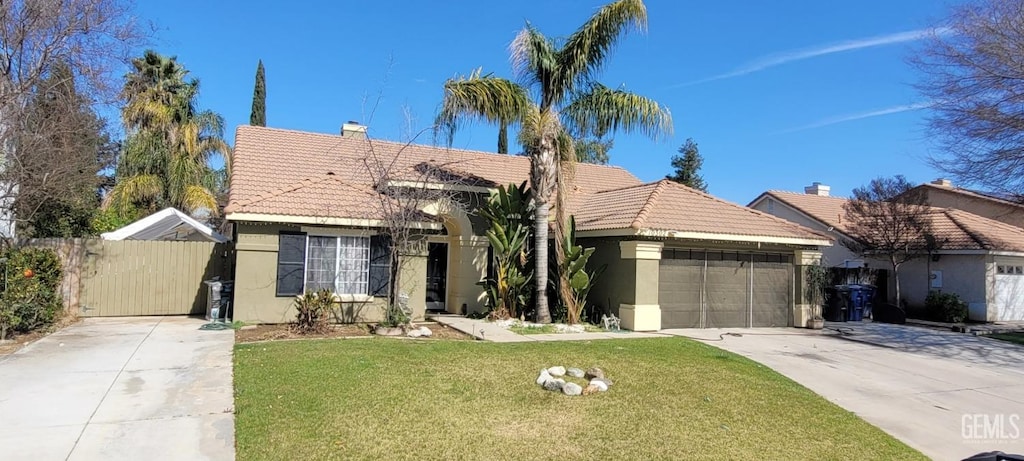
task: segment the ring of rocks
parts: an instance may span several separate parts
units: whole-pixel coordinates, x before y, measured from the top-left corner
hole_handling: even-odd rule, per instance
[[[558,366],[553,366],[541,370],[536,380],[536,384],[551,392],[561,392],[567,396],[588,395],[608,391],[613,382],[606,377],[602,369],[595,367],[590,368],[585,371],[579,368]],[[567,379],[573,378],[586,382],[585,386]]]

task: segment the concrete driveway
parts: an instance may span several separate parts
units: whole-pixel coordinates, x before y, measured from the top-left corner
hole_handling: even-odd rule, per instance
[[[1024,453],[1024,347],[991,339],[914,327],[871,323],[865,324],[836,324],[849,335],[838,337],[835,330],[821,333],[798,329],[758,329],[666,330],[662,333],[712,340],[709,344],[743,355],[774,369],[935,459],[959,459],[984,451],[999,450],[1011,453]],[[719,335],[728,332],[741,333],[743,337],[727,336],[718,342]]]
[[[200,331],[201,320],[176,317],[86,319],[0,359],[0,458],[7,460],[234,460],[234,436],[232,370],[233,331]]]

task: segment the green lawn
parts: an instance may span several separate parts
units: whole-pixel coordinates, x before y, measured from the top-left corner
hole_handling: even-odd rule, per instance
[[[994,334],[988,335],[988,337],[1018,344],[1024,345],[1024,333],[1004,333],[1002,334]]]
[[[854,416],[762,365],[713,347],[681,338],[502,344],[464,341],[417,341],[376,338],[355,340],[292,341],[235,346],[236,439],[238,460],[327,459],[800,459],[925,459],[922,455]],[[601,366],[615,383],[609,392],[575,397],[545,391],[533,383],[542,366]]]

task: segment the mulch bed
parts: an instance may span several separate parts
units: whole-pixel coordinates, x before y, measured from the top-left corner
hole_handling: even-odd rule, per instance
[[[279,340],[308,339],[348,338],[366,337],[373,336],[371,324],[346,324],[332,325],[328,332],[321,334],[304,334],[294,331],[291,324],[270,324],[256,326],[256,328],[242,329],[237,330],[235,334],[235,343],[244,343]],[[472,340],[471,336],[444,325],[428,322],[414,324],[418,326],[425,326],[431,330],[433,334],[430,338],[414,338],[418,340]],[[413,339],[402,336],[397,338]]]
[[[11,341],[5,341],[0,344],[0,356],[12,354],[23,347],[65,327],[78,322],[79,318],[73,315],[66,315],[50,326],[39,330],[23,333],[14,332],[11,336]]]

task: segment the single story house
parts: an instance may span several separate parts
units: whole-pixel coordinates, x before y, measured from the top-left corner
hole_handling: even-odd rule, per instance
[[[934,234],[941,247],[930,255],[915,259],[902,265],[900,269],[901,297],[911,309],[922,307],[928,293],[933,290],[956,293],[969,305],[969,319],[979,321],[1019,321],[1024,319],[1024,229],[959,209],[931,206],[928,214]],[[850,220],[842,205],[849,199],[831,196],[827,185],[815,184],[805,189],[805,193],[766,191],[747,206],[822,232],[828,232],[838,241],[851,238],[847,233]],[[887,262],[876,259],[865,259],[838,244],[823,250],[823,262],[834,267],[850,267],[866,264],[875,269],[890,269]],[[892,303],[893,281],[890,277],[887,288]]]
[[[453,203],[426,204],[420,208],[425,218],[412,223],[425,245],[403,257],[401,290],[415,319],[423,318],[429,310],[463,314],[484,311],[485,295],[477,283],[487,275],[489,245],[484,233],[488,225],[473,212],[498,185],[518,184],[529,178],[529,159],[525,157],[367,139],[365,126],[349,123],[336,135],[247,126],[237,128],[227,218],[233,225],[236,245],[235,320],[274,324],[294,319],[294,295],[316,288],[332,288],[342,306],[344,321],[376,321],[382,312],[386,268],[379,263],[386,217],[381,215],[382,195],[395,194],[407,187],[451,190]],[[642,331],[679,327],[724,327],[805,325],[808,307],[801,299],[802,268],[820,259],[819,247],[832,245],[824,234],[665,180],[646,184],[621,167],[578,164],[570,184],[569,211],[576,216],[579,243],[597,248],[591,263],[607,266],[589,299],[602,310],[619,315],[625,328]],[[389,165],[389,173],[384,177],[367,170],[368,160]],[[443,171],[426,183],[412,179],[425,168]]]

